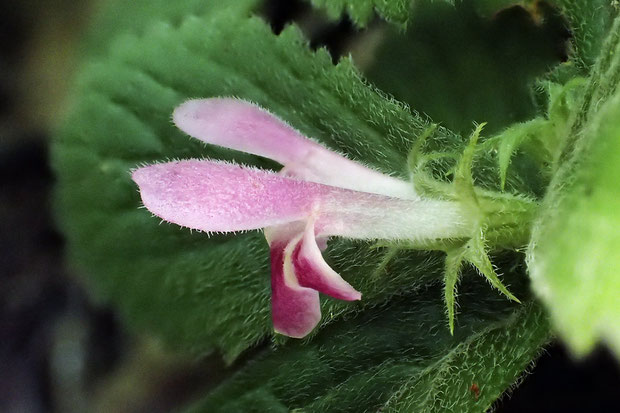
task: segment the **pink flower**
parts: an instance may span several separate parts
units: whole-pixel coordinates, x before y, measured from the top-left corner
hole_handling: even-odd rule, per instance
[[[167,221],[190,228],[210,232],[231,232],[264,228],[264,233],[271,250],[272,294],[272,318],[275,331],[288,336],[300,338],[308,334],[320,320],[319,292],[347,301],[360,300],[362,295],[335,272],[324,260],[321,253],[331,235],[356,239],[417,240],[468,236],[472,228],[460,206],[454,202],[422,199],[417,196],[411,183],[378,172],[344,157],[305,137],[284,122],[254,104],[231,98],[214,98],[188,101],[177,108],[173,115],[175,124],[188,134],[205,142],[273,159],[285,167],[279,173],[213,160],[189,160],[150,165],[133,171],[133,179],[139,186],[143,203],[149,211]]]

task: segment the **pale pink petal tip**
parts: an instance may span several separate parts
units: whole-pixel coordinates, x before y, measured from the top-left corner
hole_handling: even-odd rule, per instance
[[[291,162],[304,156],[307,147],[321,147],[306,138],[286,123],[268,112],[249,102],[232,98],[210,98],[191,100],[187,101],[176,108],[173,114],[173,120],[177,127],[189,135],[205,142],[273,159],[283,164]]]

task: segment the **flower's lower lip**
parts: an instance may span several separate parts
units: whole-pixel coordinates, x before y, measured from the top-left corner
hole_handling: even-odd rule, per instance
[[[348,283],[341,278],[324,260],[316,240],[315,231],[315,222],[314,218],[310,218],[307,223],[301,239],[297,244],[292,252],[292,261],[295,274],[300,285],[311,288],[335,298],[348,301],[352,301],[361,299],[361,294],[357,291]]]
[[[316,290],[299,286],[292,273],[291,250],[294,246],[290,241],[280,240],[271,245],[271,278],[272,300],[272,318],[274,329],[278,333],[297,338],[302,338],[312,331],[321,318],[319,295]]]
[[[140,187],[142,199],[146,207],[156,215],[166,220],[187,227],[208,232],[230,232],[265,228],[307,219],[318,207],[320,211],[316,224],[324,236],[333,235],[364,239],[416,239],[458,237],[468,234],[469,229],[458,203],[446,201],[416,200],[405,200],[292,179],[272,172],[243,167],[233,164],[203,160],[188,160],[148,166],[134,171],[133,178]]]

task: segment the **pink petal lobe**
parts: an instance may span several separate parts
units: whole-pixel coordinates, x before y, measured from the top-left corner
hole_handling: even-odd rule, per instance
[[[352,301],[361,299],[361,293],[358,292],[327,264],[323,258],[315,237],[314,223],[311,219],[307,225],[302,239],[297,245],[293,251],[292,260],[299,285],[313,289],[337,299]]]
[[[417,198],[412,184],[383,174],[344,157],[307,138],[283,121],[265,110],[249,102],[232,98],[211,98],[187,101],[175,109],[173,119],[176,125],[187,134],[205,142],[273,159],[286,167],[282,171],[289,176],[294,176],[300,179],[362,191],[413,199]]]
[[[143,203],[152,213],[168,221],[182,226],[205,231],[219,231],[224,232],[257,229],[305,219],[311,211],[314,200],[320,198],[325,189],[319,185],[283,177],[275,173],[219,162],[190,160],[152,165],[135,170],[132,175],[133,180],[138,184]]]
[[[281,334],[295,338],[303,338],[315,328],[321,317],[319,295],[317,291],[300,286],[297,281],[291,259],[291,252],[300,241],[298,237],[290,242],[282,241],[275,242],[270,246],[271,252],[271,262],[272,316],[273,324],[275,331]]]

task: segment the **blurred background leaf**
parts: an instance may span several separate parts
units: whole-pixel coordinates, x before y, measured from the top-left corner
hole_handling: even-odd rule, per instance
[[[529,266],[534,289],[550,310],[553,317],[554,325],[576,355],[583,356],[592,350],[599,339],[605,341],[620,358],[620,303],[618,296],[620,285],[618,253],[620,239],[618,235],[620,198],[617,182],[620,178],[620,145],[620,95],[617,90],[620,77],[620,19],[616,19],[609,39],[586,87],[582,104],[570,130],[571,136],[564,148],[558,169],[543,203],[543,208],[535,226],[529,252]]]
[[[487,122],[484,134],[494,134],[512,123],[526,121],[537,115],[532,89],[536,79],[567,58],[568,34],[564,21],[551,12],[545,21],[537,21],[530,11],[520,6],[508,7],[485,18],[478,14],[472,2],[458,2],[455,7],[441,2],[419,1],[415,6],[412,19],[405,34],[390,28],[383,29],[383,39],[374,61],[366,71],[368,78],[380,88],[458,133],[467,134],[472,130],[472,121]]]

